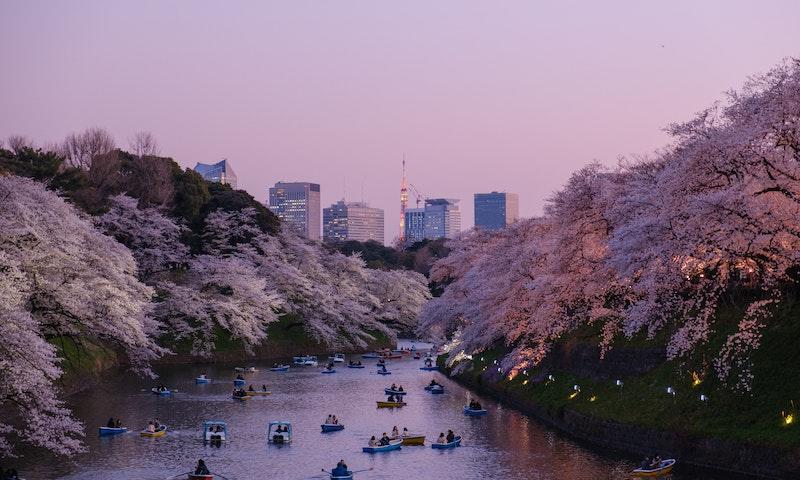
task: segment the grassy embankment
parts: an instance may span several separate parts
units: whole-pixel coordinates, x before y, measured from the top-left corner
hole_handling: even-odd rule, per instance
[[[754,382],[751,394],[738,394],[723,386],[715,379],[711,364],[729,332],[734,331],[742,313],[741,308],[729,307],[720,312],[714,333],[708,344],[689,358],[669,361],[642,376],[622,378],[624,387],[615,386],[615,379],[599,382],[573,375],[569,372],[534,369],[509,381],[507,377],[492,385],[511,397],[523,398],[546,408],[550,415],[557,416],[562,409],[569,409],[603,419],[684,434],[743,441],[769,447],[800,448],[800,419],[794,407],[800,399],[800,302],[795,299],[781,307],[767,323],[761,345],[753,357]],[[480,385],[484,371],[495,367],[492,363],[506,352],[503,348],[495,348],[474,356],[471,368],[462,375],[469,382]],[[649,340],[643,337],[617,340],[617,345],[633,348],[643,348],[665,343],[665,334]],[[600,332],[586,327],[561,341],[596,342]],[[534,378],[540,379],[546,374],[552,374],[555,380],[535,382]],[[788,425],[781,413],[793,415],[793,422]],[[580,385],[580,393],[571,398],[575,384]],[[669,385],[675,389],[675,396],[666,393]],[[699,373],[700,383],[696,384],[692,372]],[[700,394],[708,395],[709,401],[700,402]]]

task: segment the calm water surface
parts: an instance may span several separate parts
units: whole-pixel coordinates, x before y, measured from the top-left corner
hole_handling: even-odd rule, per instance
[[[627,478],[633,462],[587,450],[512,409],[472,393],[439,373],[419,371],[422,360],[408,359],[390,361],[391,376],[376,375],[373,360],[362,360],[368,368],[357,370],[338,365],[336,374],[322,375],[317,368],[293,368],[287,373],[268,372],[268,365],[257,365],[260,371],[245,377],[256,385],[266,384],[273,394],[241,403],[230,398],[233,375],[231,366],[180,366],[159,368],[160,382],[180,390],[172,398],[149,394],[152,381],[126,376],[110,380],[94,389],[71,398],[76,415],[87,424],[87,453],[66,462],[31,454],[20,460],[26,478],[105,479],[163,479],[190,470],[199,458],[204,458],[210,469],[230,479],[321,479],[321,468],[331,469],[339,459],[345,459],[351,469],[373,468],[354,477],[358,479],[520,479],[587,480]],[[360,452],[370,436],[390,432],[394,425],[427,435],[426,444],[448,429],[463,437],[462,447],[448,451],[409,446],[394,452],[367,454]],[[170,427],[164,438],[146,439],[134,433],[98,438],[96,428],[106,422],[109,416],[120,416],[127,427],[137,433],[154,416]],[[229,442],[220,448],[202,445],[201,422],[212,419],[228,422]],[[290,446],[275,446],[266,444],[267,422],[285,419],[293,424],[294,440]],[[375,400],[386,400],[382,390],[393,382],[404,385],[408,406],[401,409],[376,409]],[[477,418],[463,416],[462,407],[470,397],[477,397],[489,410],[488,416]],[[329,413],[336,414],[347,427],[341,432],[320,434],[320,425]],[[430,395],[422,389],[433,378],[446,386],[445,395]],[[214,383],[207,385],[194,385],[194,377],[206,372]],[[672,475],[671,480],[708,479],[712,477]]]

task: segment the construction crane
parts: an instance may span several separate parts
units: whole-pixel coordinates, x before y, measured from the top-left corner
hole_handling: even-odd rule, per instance
[[[420,207],[420,202],[421,202],[427,199],[419,190],[415,185],[409,183],[408,185],[415,198],[416,205],[416,209]]]

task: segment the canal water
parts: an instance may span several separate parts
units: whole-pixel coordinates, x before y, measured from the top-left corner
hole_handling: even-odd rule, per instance
[[[241,402],[230,398],[234,375],[231,365],[159,367],[159,382],[179,390],[173,397],[160,397],[148,392],[153,382],[129,376],[109,380],[96,388],[70,398],[76,415],[86,424],[88,452],[66,461],[39,455],[26,455],[19,464],[26,479],[165,479],[193,468],[198,459],[204,459],[209,468],[229,479],[322,479],[321,468],[331,469],[342,458],[352,470],[372,469],[355,475],[355,479],[518,479],[589,480],[630,478],[628,473],[635,465],[629,460],[603,455],[582,447],[516,411],[463,388],[437,372],[420,371],[422,361],[406,358],[389,362],[390,376],[376,375],[375,360],[362,360],[367,369],[349,369],[337,363],[336,374],[322,375],[319,368],[292,368],[286,373],[269,372],[269,365],[257,365],[258,372],[244,375],[251,384],[266,385],[273,394]],[[426,446],[405,446],[399,451],[374,454],[361,453],[370,436],[390,432],[393,426],[426,435]],[[221,420],[228,423],[229,441],[220,448],[202,444],[200,427],[205,420]],[[292,422],[294,442],[287,446],[267,445],[267,423],[276,420]],[[399,409],[376,409],[376,401],[387,399],[382,390],[394,382],[405,387],[407,406]],[[463,437],[462,447],[450,450],[433,450],[429,443],[449,428]],[[110,416],[119,417],[133,432],[113,437],[97,437],[97,426],[104,425]],[[169,426],[167,436],[160,438],[143,438],[137,433],[154,417]],[[462,407],[471,398],[477,398],[489,411],[488,415],[476,418],[463,415]],[[345,427],[344,431],[322,434],[319,427],[330,413],[337,415]],[[423,389],[433,378],[445,385],[445,395],[431,395]],[[194,378],[205,372],[213,381],[207,385],[195,385]],[[672,475],[672,480],[711,479],[694,473],[690,476]]]

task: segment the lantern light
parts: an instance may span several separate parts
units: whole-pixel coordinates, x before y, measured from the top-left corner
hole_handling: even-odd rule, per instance
[[[590,402],[595,402],[597,398],[596,395],[592,395],[589,399]]]
[[[622,380],[618,379],[617,378],[616,383],[615,381],[616,386],[621,387],[625,384],[624,383]]]
[[[671,387],[667,387],[666,392],[674,396],[676,395],[676,392],[674,388],[670,386]]]
[[[576,384],[573,386],[573,390],[576,391],[580,391],[580,386]]]
[[[701,402],[705,402],[709,401],[709,397],[703,394],[700,394],[699,398]]]

